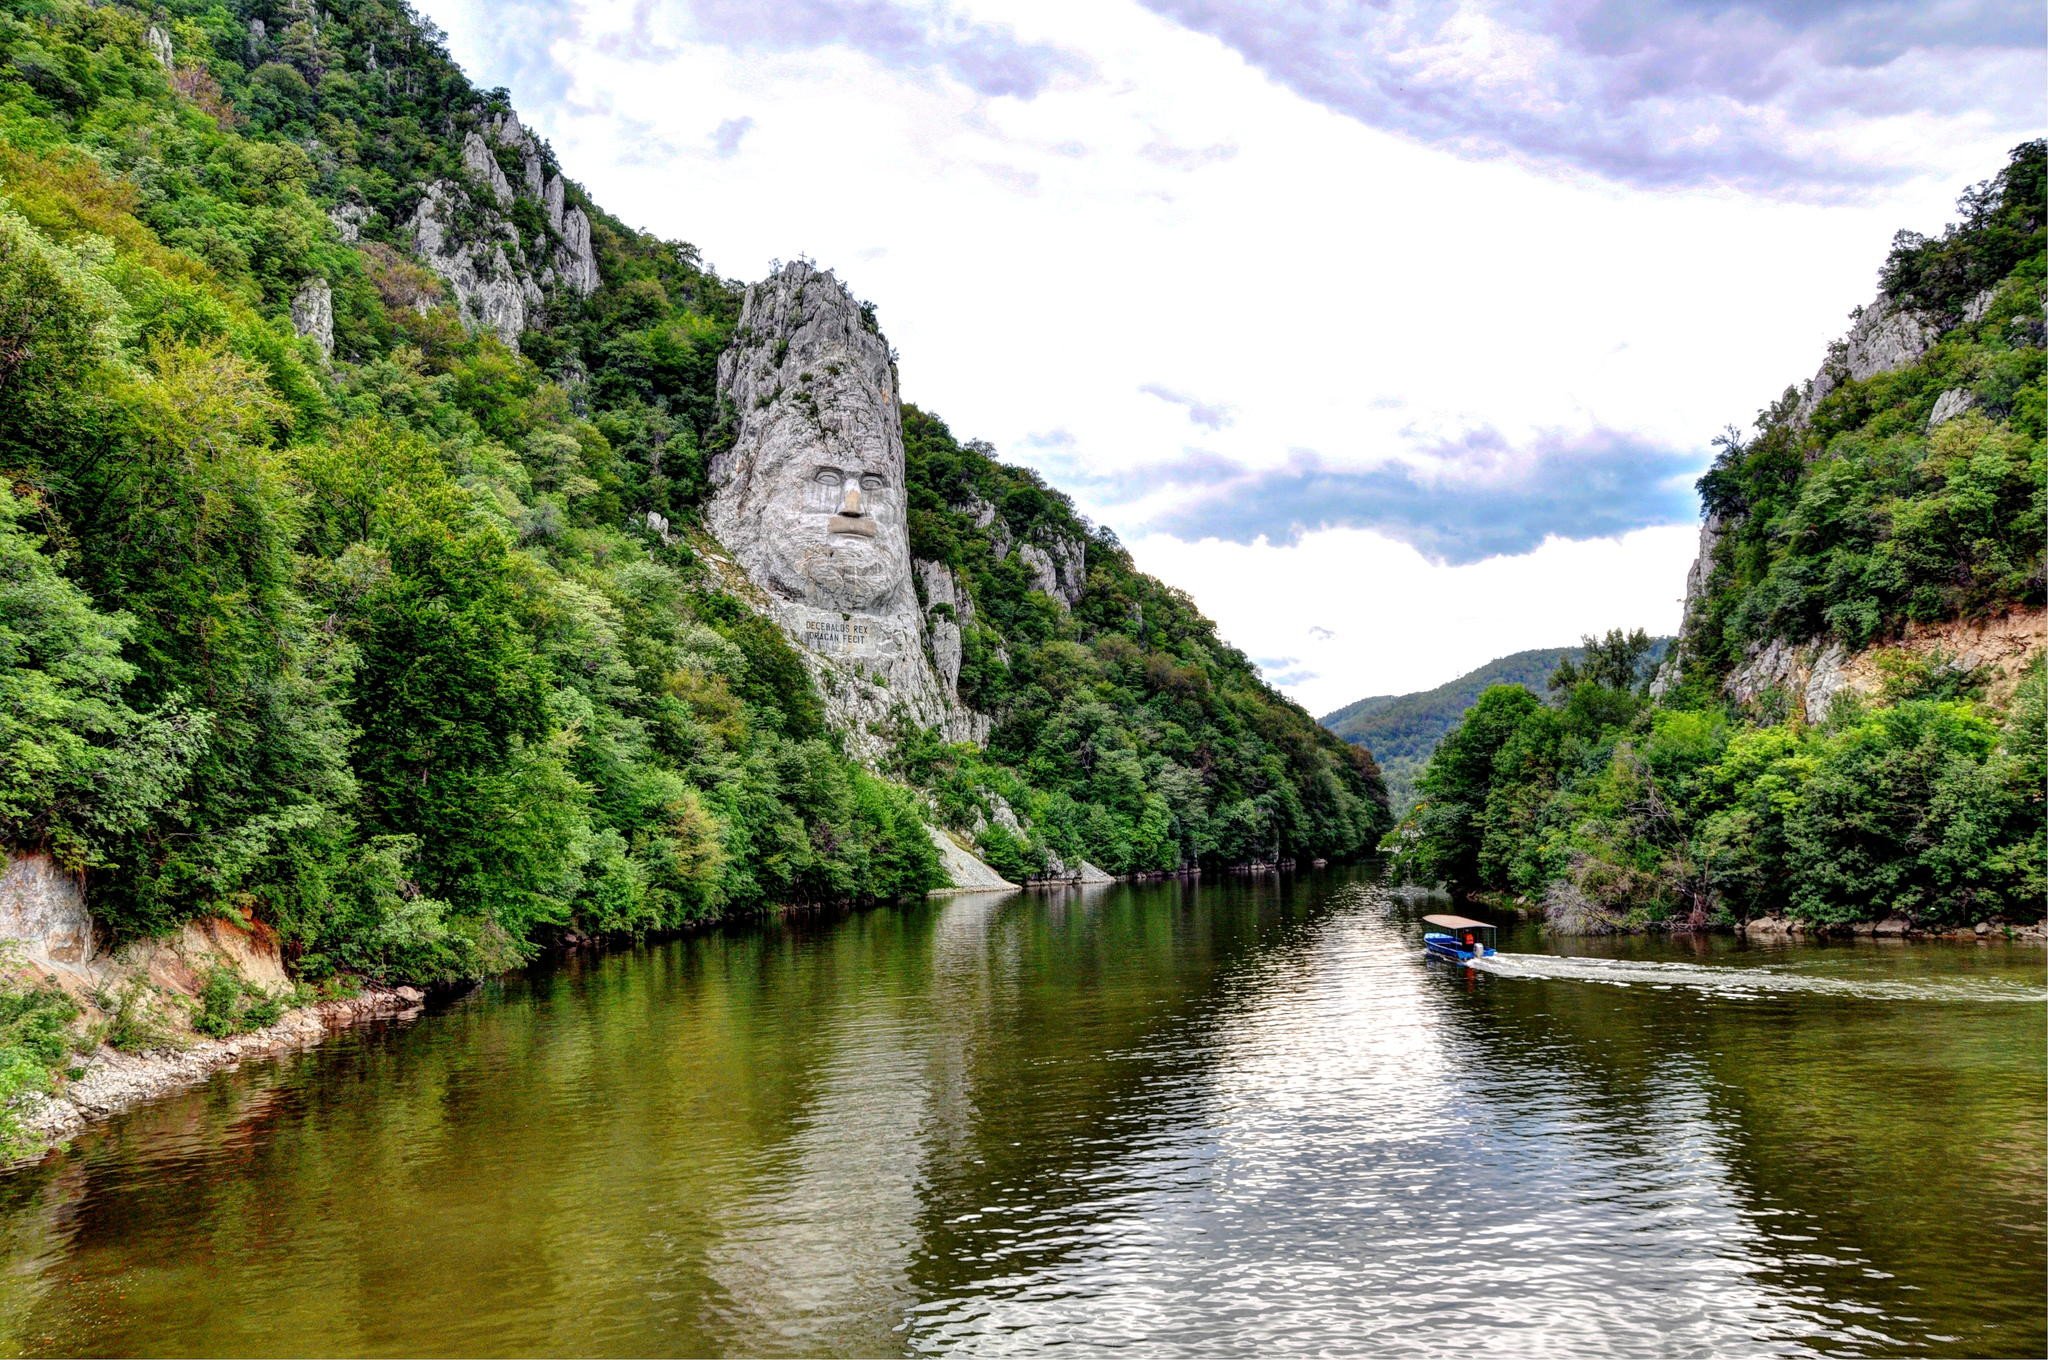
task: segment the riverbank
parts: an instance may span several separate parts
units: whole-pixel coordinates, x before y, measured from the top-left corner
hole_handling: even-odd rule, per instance
[[[1683,935],[1722,934],[1757,940],[1823,941],[1873,938],[1908,941],[2048,941],[2048,919],[2014,922],[1996,916],[1964,925],[1926,925],[1898,915],[1876,920],[1822,924],[1781,915],[1695,925],[1682,916],[1658,920],[1615,918],[1581,901],[1554,899],[1541,904],[1482,892],[1454,895],[1442,889],[1409,884],[1392,886],[1390,892],[1411,902],[1440,901],[1468,906],[1541,926],[1547,933],[1562,937],[1595,937],[1613,935]]]
[[[2048,920],[2024,923],[1985,921],[1966,926],[1932,928],[1920,926],[1903,917],[1830,925],[1817,925],[1786,917],[1760,917],[1733,926],[1734,933],[1755,939],[1826,940],[1830,939],[1873,938],[1912,941],[1927,940],[2048,941]]]
[[[61,1082],[55,1091],[37,1095],[19,1112],[22,1128],[55,1148],[92,1125],[142,1103],[198,1084],[217,1072],[249,1059],[276,1055],[315,1045],[336,1029],[377,1019],[412,1019],[420,1013],[426,996],[418,988],[403,986],[395,988],[371,987],[352,997],[331,999],[288,1011],[270,1026],[222,1039],[195,1039],[182,1044],[133,1053],[103,1045],[83,1060],[80,1075]]]

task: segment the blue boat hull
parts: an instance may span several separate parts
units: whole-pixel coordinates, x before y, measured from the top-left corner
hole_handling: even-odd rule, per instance
[[[1424,942],[1428,954],[1461,963],[1468,963],[1475,959],[1490,956],[1498,951],[1479,944],[1467,947],[1455,937],[1444,934],[1432,933],[1425,936]]]

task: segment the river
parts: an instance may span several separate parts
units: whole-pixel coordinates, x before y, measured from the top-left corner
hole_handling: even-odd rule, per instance
[[[1545,941],[1532,930],[1505,931],[1501,966],[1483,974],[1424,960],[1412,911],[1361,870],[1289,877],[938,900],[910,909],[727,930],[549,964],[482,988],[410,1024],[362,1029],[132,1112],[0,1183],[0,1346],[19,1352],[113,1354],[891,1354],[1144,1345],[1149,1353],[2041,1355],[2046,1349],[2048,1004],[2040,946],[1959,944],[1744,947],[1734,940]]]

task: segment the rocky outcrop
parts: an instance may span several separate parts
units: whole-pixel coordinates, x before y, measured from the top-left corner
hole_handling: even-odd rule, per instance
[[[975,527],[987,532],[993,556],[999,561],[1007,558],[1014,550],[1032,574],[1032,588],[1048,595],[1068,609],[1078,602],[1085,587],[1086,573],[1085,542],[1059,535],[1042,542],[1016,543],[1009,526],[993,503],[976,494],[950,508],[970,517]]]
[[[146,31],[146,41],[154,58],[168,71],[174,67],[174,53],[172,40],[167,30],[157,23],[151,23]]]
[[[1047,592],[1069,607],[1078,604],[1086,584],[1086,553],[1084,540],[1055,536],[1039,550],[1052,566],[1053,589]]]
[[[939,562],[920,561],[915,564],[917,582],[923,602],[923,622],[933,670],[944,689],[950,705],[949,729],[957,739],[985,745],[991,729],[991,718],[970,708],[959,696],[958,683],[964,656],[963,642],[964,630],[974,621],[975,611],[970,592],[950,568]]]
[[[375,216],[364,204],[353,202],[346,202],[329,210],[328,217],[342,241],[353,243],[361,240],[362,230]]]
[[[326,278],[309,278],[302,284],[290,305],[294,327],[299,335],[312,339],[326,356],[331,357],[334,347],[332,293]]]
[[[521,246],[512,224],[492,213],[468,213],[478,223],[472,235],[465,235],[457,228],[470,204],[464,189],[449,180],[430,183],[407,229],[414,249],[421,262],[450,285],[464,326],[493,330],[506,345],[516,349],[530,313],[545,301],[537,280],[513,264]]]
[[[1762,707],[1773,693],[1781,695],[1791,711],[1811,722],[1824,721],[1835,697],[1844,687],[1843,670],[1848,655],[1840,643],[1832,641],[1801,646],[1779,639],[1753,651],[1725,682],[1725,692],[1741,705]]]
[[[449,284],[465,326],[492,330],[509,346],[517,349],[519,336],[535,322],[551,290],[587,296],[601,285],[588,216],[582,208],[568,204],[567,186],[540,143],[508,112],[465,134],[461,147],[464,181],[440,180],[429,183],[406,229],[420,261]],[[524,239],[508,212],[522,195],[540,206],[548,226],[537,239]],[[522,168],[516,185],[501,166],[498,151],[511,151]],[[363,223],[331,216],[347,240]]]
[[[937,562],[920,561],[915,564],[924,602],[926,635],[935,671],[943,684],[957,696],[957,684],[963,657],[962,628],[971,616],[971,604],[949,567]]]
[[[1813,379],[1808,383],[1793,419],[1805,424],[1822,400],[1846,381],[1862,381],[1916,362],[1938,338],[1941,328],[1937,320],[1898,305],[1882,293],[1874,302],[1855,313],[1851,330],[1843,341],[1834,346]]]
[[[561,239],[550,268],[552,280],[583,297],[596,291],[601,281],[593,250],[591,226],[582,208],[570,207],[564,212],[557,213],[551,210],[550,219]],[[558,207],[561,202],[561,182],[558,175],[551,183],[553,194],[552,203]]]
[[[463,138],[462,157],[465,170],[478,185],[488,190],[500,208],[510,207],[514,198],[513,190],[490,147],[479,133],[472,130]]]
[[[1696,609],[1703,599],[1713,568],[1715,554],[1724,529],[1724,522],[1719,514],[1709,512],[1702,523],[1695,558],[1688,571],[1681,615],[1681,631],[1690,626]],[[1660,698],[1676,687],[1682,677],[1683,636],[1669,648],[1649,687],[1651,697]]]
[[[63,972],[87,978],[95,953],[95,929],[84,905],[83,875],[60,869],[46,853],[14,853],[6,858],[4,872],[0,872],[0,939],[8,942],[22,962],[44,972]]]
[[[1958,388],[1944,391],[1936,400],[1930,412],[1927,428],[1931,430],[1973,409],[1977,404],[1974,394],[1967,389]]]
[[[59,868],[46,853],[9,854],[0,877],[0,944],[10,966],[62,989],[79,1004],[89,1025],[112,996],[133,992],[191,1002],[212,972],[224,964],[253,986],[275,998],[291,990],[275,933],[266,926],[210,917],[187,921],[173,937],[131,941],[111,951],[86,910],[83,875]],[[337,1026],[372,1017],[417,1014],[425,998],[417,989],[371,988],[354,997],[330,1000],[289,1011],[267,1028],[221,1040],[207,1040],[187,1033],[181,1006],[158,1006],[164,1025],[163,1047],[147,1052],[122,1052],[103,1046],[82,1061],[83,1071],[49,1095],[32,1097],[22,1115],[26,1128],[51,1140],[66,1139],[88,1123],[140,1102],[190,1085],[242,1058],[305,1046]]]
[[[1017,885],[1005,879],[951,833],[935,826],[928,826],[927,830],[940,856],[942,870],[946,875],[948,887],[938,891],[949,892],[1000,891],[1016,889]]]
[[[733,342],[719,362],[719,391],[741,419],[733,449],[713,460],[706,524],[737,562],[815,675],[829,717],[863,760],[879,762],[894,724],[905,719],[959,741],[985,737],[986,721],[964,710],[931,661],[909,553],[904,453],[894,364],[885,339],[865,322],[858,304],[834,275],[798,261],[748,290]]]
[[[111,950],[86,910],[83,875],[59,868],[46,853],[10,854],[0,878],[0,943],[23,965],[87,1004],[104,991],[138,981],[168,993],[195,995],[206,973],[219,964],[229,965],[248,982],[274,993],[290,987],[276,936],[267,926],[208,917],[186,921],[174,936],[133,940]]]
[[[1084,859],[1070,866],[1056,853],[1048,851],[1046,871],[1030,878],[1029,883],[1038,886],[1074,885],[1092,886],[1113,883],[1115,878]]]
[[[1943,333],[1941,319],[1901,306],[1883,293],[1853,314],[1851,330],[1833,346],[1812,380],[1807,383],[1790,420],[1804,427],[1823,399],[1847,381],[1861,381],[1917,362]],[[1776,687],[1797,695],[1808,711],[1824,711],[1838,688],[1833,672],[1842,660],[1810,647],[1802,648],[1781,640],[1756,653],[1726,682],[1728,693],[1740,700]],[[1653,696],[1662,697],[1680,682],[1686,636],[1712,570],[1714,553],[1723,533],[1733,526],[1710,514],[1702,526],[1698,553],[1688,573],[1680,634],[1649,688]],[[1938,398],[1929,422],[1930,429],[1968,410],[1975,403],[1966,391],[1951,391]],[[1997,290],[1987,289],[1965,307],[1965,324],[1981,319]]]
[[[1843,693],[1878,694],[1884,689],[1886,656],[1918,657],[1942,667],[1977,676],[1991,702],[2002,704],[2010,698],[2031,658],[2048,648],[2048,610],[2022,609],[1989,619],[1910,625],[1902,638],[1852,653],[1833,639],[1796,645],[1781,639],[1754,650],[1726,681],[1728,696],[1745,705],[1762,707],[1773,692],[1782,695],[1791,714],[1816,723],[1825,721],[1837,697]]]

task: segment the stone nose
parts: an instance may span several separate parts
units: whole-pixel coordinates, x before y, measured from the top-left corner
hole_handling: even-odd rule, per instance
[[[858,517],[864,514],[861,491],[858,482],[849,482],[846,486],[838,512],[841,515]]]

